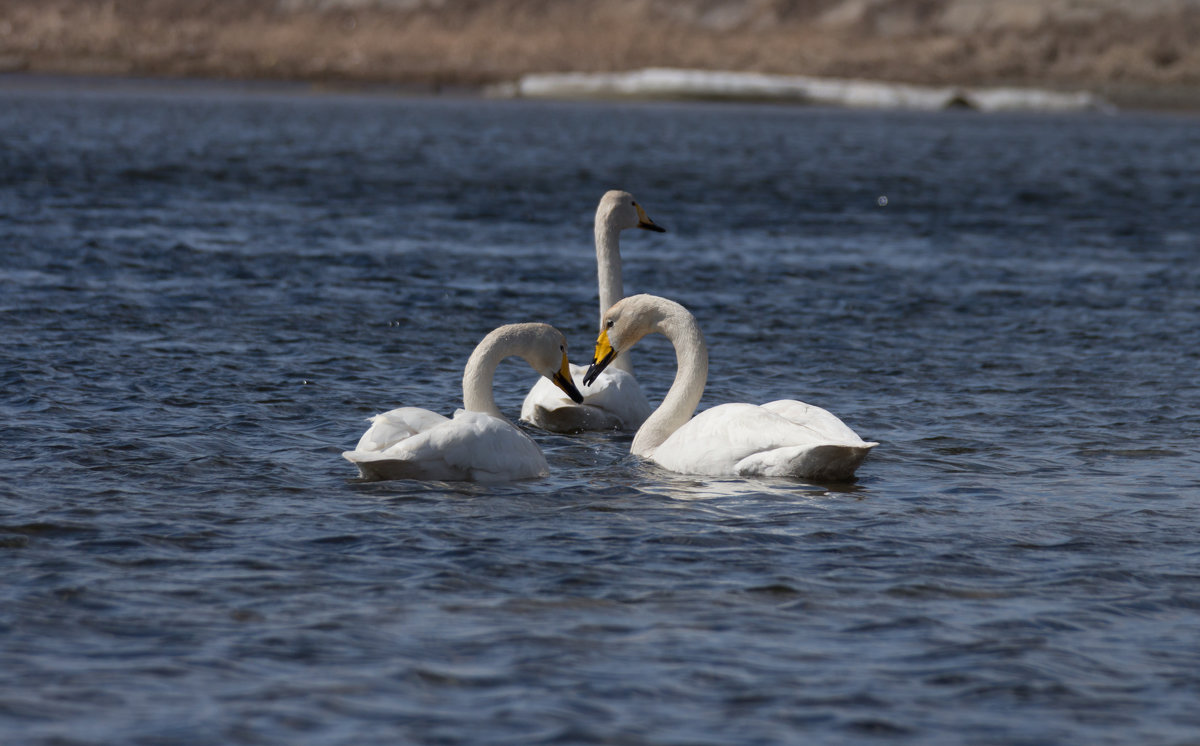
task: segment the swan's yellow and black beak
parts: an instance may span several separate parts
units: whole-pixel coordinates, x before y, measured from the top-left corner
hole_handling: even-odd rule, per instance
[[[584,385],[591,385],[608,364],[616,357],[616,352],[611,345],[606,329],[602,331],[598,338],[592,363],[583,379]]]
[[[574,382],[569,367],[568,358],[564,352],[562,359],[560,370],[553,374],[551,381],[568,395],[573,402],[577,403],[582,403],[584,398]]]
[[[637,227],[641,229],[657,232],[666,232],[666,229],[654,223],[647,215],[641,205],[635,203],[635,206],[639,219]]]

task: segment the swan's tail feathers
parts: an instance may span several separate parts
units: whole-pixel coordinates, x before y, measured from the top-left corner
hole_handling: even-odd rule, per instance
[[[747,457],[736,465],[738,475],[751,476],[791,477],[817,482],[841,482],[853,480],[856,471],[870,452],[878,443],[861,441],[855,445],[839,444],[808,445],[785,447],[757,453]]]

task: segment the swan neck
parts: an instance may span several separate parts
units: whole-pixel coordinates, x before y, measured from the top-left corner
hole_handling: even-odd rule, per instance
[[[602,316],[609,308],[624,296],[619,240],[619,230],[607,220],[599,220],[595,227],[595,240],[599,288],[600,315]]]
[[[698,325],[690,313],[680,307],[681,313],[669,314],[651,329],[663,334],[670,340],[676,352],[677,368],[675,379],[662,402],[637,432],[631,447],[631,452],[636,455],[648,457],[672,434],[690,420],[701,399],[707,378],[708,366],[707,348]]]
[[[514,353],[506,348],[504,337],[498,336],[494,332],[483,339],[472,353],[464,369],[463,380],[463,407],[468,411],[485,413],[501,419],[506,419],[495,404],[493,385],[494,374],[501,360]]]
[[[603,330],[603,315],[611,306],[624,297],[622,270],[619,243],[620,228],[616,225],[611,212],[606,214],[598,214],[595,223],[595,239],[599,292],[599,320],[598,329]],[[626,353],[613,361],[612,366],[632,374],[633,368],[630,356]]]

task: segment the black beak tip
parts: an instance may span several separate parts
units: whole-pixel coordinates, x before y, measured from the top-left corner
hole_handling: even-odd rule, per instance
[[[665,233],[666,229],[658,225],[653,223],[647,224],[641,224],[639,227],[649,231],[656,232]]]
[[[610,350],[603,359],[597,360],[594,358],[582,380],[585,385],[591,385],[599,375],[615,357],[617,352]]]
[[[559,374],[555,374],[553,378],[554,382],[567,394],[572,401],[578,404],[583,402],[584,398],[572,380],[567,379]]]

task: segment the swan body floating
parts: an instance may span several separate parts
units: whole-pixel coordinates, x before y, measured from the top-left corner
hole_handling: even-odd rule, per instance
[[[540,449],[528,436],[503,417],[495,402],[492,383],[497,365],[506,357],[519,356],[576,402],[583,400],[569,370],[564,336],[552,326],[540,323],[504,325],[485,336],[470,356],[463,375],[463,406],[451,419],[429,410],[412,407],[398,408],[371,418],[371,425],[353,450],[342,453],[345,458],[357,465],[363,480],[409,479],[445,481],[506,481],[539,477],[548,474],[547,463]]]
[[[694,316],[678,303],[651,295],[635,295],[619,301],[606,313],[592,364],[583,378],[585,385],[645,335],[656,332],[666,335],[676,349],[677,375],[662,403],[637,431],[630,452],[651,460],[669,470],[685,474],[790,477],[819,481],[848,481],[876,443],[865,441],[829,411],[794,400],[780,400],[761,405],[734,403],[716,406],[692,417],[703,393],[708,371],[708,351]]]
[[[651,407],[633,375],[632,361],[626,354],[592,383],[579,388],[585,399],[582,404],[571,402],[547,380],[540,379],[525,398],[521,412],[521,419],[549,431],[568,433],[593,430],[636,429],[650,415]],[[618,235],[625,229],[636,228],[659,232],[666,232],[648,217],[644,210],[628,192],[611,190],[602,197],[596,211],[594,227],[601,315],[624,296]],[[585,366],[572,366],[571,373],[579,379],[587,372]]]

